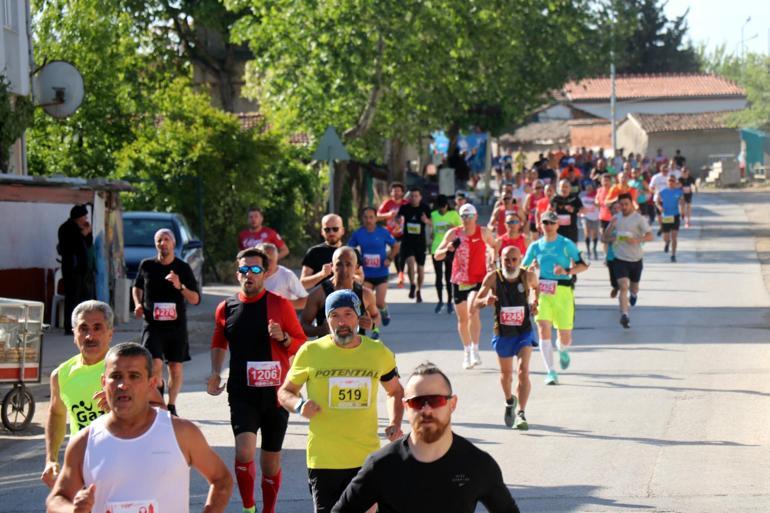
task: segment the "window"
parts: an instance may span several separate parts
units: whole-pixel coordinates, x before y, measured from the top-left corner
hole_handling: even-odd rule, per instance
[[[16,6],[17,0],[0,0],[2,3],[3,17],[3,21],[4,27],[8,29],[15,30],[16,28]]]

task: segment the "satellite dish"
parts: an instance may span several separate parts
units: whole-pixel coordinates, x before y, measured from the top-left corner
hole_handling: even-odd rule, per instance
[[[68,117],[76,111],[82,102],[84,95],[84,84],[82,76],[75,66],[68,62],[59,60],[49,62],[37,71],[33,81],[33,92],[38,106],[42,107],[51,116],[61,119]]]

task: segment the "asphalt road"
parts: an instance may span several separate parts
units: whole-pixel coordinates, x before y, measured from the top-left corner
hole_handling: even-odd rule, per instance
[[[506,429],[502,423],[503,401],[498,382],[496,359],[490,347],[491,312],[483,311],[482,367],[467,371],[461,369],[461,353],[453,316],[432,313],[436,290],[426,286],[424,305],[410,304],[405,291],[392,287],[389,294],[394,320],[384,331],[384,340],[396,353],[402,375],[427,358],[447,371],[460,400],[453,422],[454,430],[494,456],[511,491],[523,512],[765,512],[770,510],[770,341],[769,300],[754,236],[739,194],[708,193],[697,196],[694,228],[683,231],[678,264],[669,263],[659,240],[646,245],[645,267],[639,303],[631,313],[632,330],[621,329],[616,304],[610,299],[606,268],[598,261],[580,278],[576,292],[577,315],[572,367],[561,375],[561,386],[545,387],[540,354],[533,354],[533,389],[527,413],[531,428],[527,433]],[[46,408],[44,387],[35,391],[39,401],[34,425],[22,437],[0,432],[0,512],[42,512],[46,489],[37,479],[43,463],[42,427]],[[187,382],[177,407],[182,415],[195,421],[229,466],[234,461],[226,398],[206,396],[202,381],[209,371],[208,354],[201,351],[186,367]],[[304,462],[307,424],[292,414],[284,449],[284,479],[278,509],[284,513],[312,512]],[[206,345],[208,318],[227,288],[207,288],[207,301],[195,311],[198,346]],[[51,336],[47,361],[71,353],[67,339]],[[193,512],[204,502],[205,485],[195,474],[192,493]],[[235,490],[228,512],[240,512],[239,494]],[[115,337],[121,341],[134,334],[131,324]],[[763,210],[760,202],[752,200],[752,217]],[[384,408],[380,407],[381,426],[385,423]],[[433,284],[432,272],[425,281]]]

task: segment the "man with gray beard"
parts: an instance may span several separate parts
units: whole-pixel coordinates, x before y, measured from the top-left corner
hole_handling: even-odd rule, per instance
[[[403,389],[400,383],[394,355],[383,343],[358,333],[362,310],[361,300],[352,290],[344,289],[331,292],[325,299],[325,316],[329,334],[307,343],[298,350],[283,384],[278,392],[278,400],[284,408],[310,420],[307,447],[307,463],[309,483],[316,513],[328,513],[360,468],[367,456],[379,448],[377,405],[378,381],[387,393],[388,425],[383,432],[390,442],[402,436],[401,425],[403,414]],[[300,395],[303,384],[306,388],[307,399]]]
[[[506,426],[521,430],[528,430],[528,424],[524,412],[531,389],[529,370],[532,348],[537,346],[530,317],[537,312],[538,290],[538,280],[534,273],[521,269],[522,254],[516,246],[508,246],[503,249],[501,256],[502,267],[487,274],[475,302],[475,307],[480,309],[490,305],[494,306],[494,335],[492,339],[492,345],[498,356],[501,375],[500,380],[505,399],[504,422]],[[512,394],[513,370],[513,357],[518,359],[516,394]]]

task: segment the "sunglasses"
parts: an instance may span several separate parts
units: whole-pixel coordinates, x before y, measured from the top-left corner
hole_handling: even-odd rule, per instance
[[[460,216],[463,219],[470,219],[474,217],[474,214],[464,214]]]
[[[245,275],[250,271],[254,274],[259,274],[263,272],[264,270],[261,266],[257,265],[253,265],[251,266],[241,266],[238,268],[238,272],[243,275]]]
[[[503,200],[506,201],[510,201],[513,199],[510,197],[504,197]]]
[[[545,225],[553,225],[557,224],[557,223],[550,221],[542,221],[542,224]]]
[[[340,230],[340,227],[335,226],[333,227],[324,227],[323,229],[324,233],[337,232]]]
[[[439,408],[445,406],[447,402],[453,396],[449,395],[425,395],[421,396],[416,396],[405,400],[405,401],[409,408],[416,410],[421,410],[426,404],[432,409]]]
[[[520,221],[518,220],[512,220],[510,221],[506,221],[505,224],[512,225],[516,224],[520,224]]]

